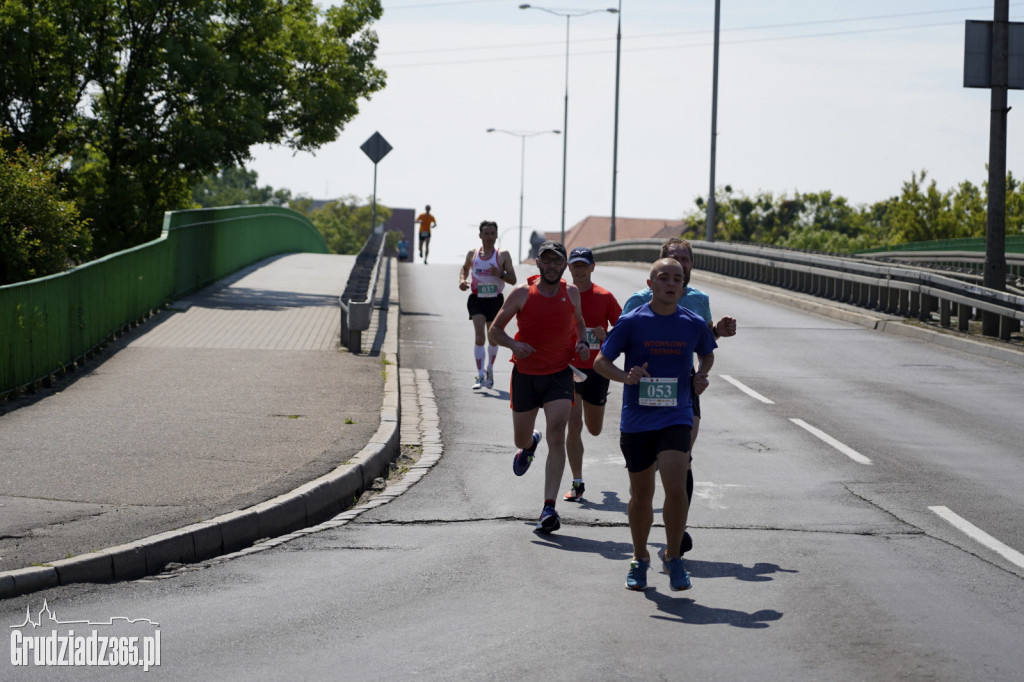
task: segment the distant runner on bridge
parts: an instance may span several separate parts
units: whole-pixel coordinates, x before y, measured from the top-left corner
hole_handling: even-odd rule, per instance
[[[510,254],[496,247],[498,228],[496,222],[484,220],[480,223],[479,232],[481,247],[469,251],[459,274],[459,287],[461,291],[471,290],[467,303],[467,309],[475,330],[474,355],[477,372],[473,390],[493,387],[493,369],[498,346],[492,342],[485,348],[486,326],[492,322],[504,303],[503,291],[505,284],[515,285],[517,280]]]
[[[425,211],[416,218],[415,222],[419,223],[419,253],[425,265],[427,262],[427,258],[429,254],[429,244],[431,236],[431,229],[437,225],[436,221],[434,217],[431,213],[431,206],[426,204]]]
[[[566,250],[560,242],[546,241],[539,247],[537,259],[540,274],[529,277],[526,283],[513,289],[489,329],[491,342],[512,349],[514,364],[510,387],[515,445],[519,448],[513,458],[513,472],[520,477],[529,468],[542,434],[534,428],[539,408],[544,407],[548,450],[545,472],[544,504],[536,529],[545,534],[560,529],[560,519],[555,507],[566,459],[565,444],[566,429],[574,397],[573,374],[568,365],[576,358],[587,360],[590,354],[577,286],[564,282],[562,276],[567,266]],[[504,329],[514,316],[519,330],[513,340]]]

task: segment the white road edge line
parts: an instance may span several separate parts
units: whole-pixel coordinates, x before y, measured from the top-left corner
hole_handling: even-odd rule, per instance
[[[766,404],[775,404],[774,401],[767,398],[730,376],[725,374],[718,375],[746,394]]]
[[[1024,568],[1024,555],[1004,544],[959,516],[946,507],[942,506],[931,506],[927,508],[974,540],[996,552],[1019,567]]]
[[[868,465],[872,464],[872,460],[861,454],[820,430],[804,421],[800,419],[790,418],[790,421],[804,429],[844,454],[857,463]]]

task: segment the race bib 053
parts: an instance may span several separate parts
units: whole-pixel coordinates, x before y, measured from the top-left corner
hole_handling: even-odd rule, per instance
[[[639,406],[675,407],[678,403],[678,379],[674,377],[641,377],[639,384]]]

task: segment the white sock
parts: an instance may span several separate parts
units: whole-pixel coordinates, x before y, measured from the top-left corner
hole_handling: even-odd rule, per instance
[[[486,355],[485,347],[482,345],[474,345],[474,356],[478,373],[482,375],[483,373],[483,367]]]
[[[492,370],[497,355],[498,349],[498,345],[492,345],[488,347],[488,352],[489,360],[488,369]]]

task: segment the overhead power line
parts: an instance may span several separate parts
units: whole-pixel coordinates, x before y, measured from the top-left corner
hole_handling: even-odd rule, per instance
[[[988,6],[974,6],[953,9],[806,21],[740,27],[723,29],[724,34],[733,35],[742,32],[787,29],[860,22],[899,19],[988,9]],[[956,21],[910,24],[809,33],[731,39],[722,42],[726,44],[743,44],[784,41],[864,34],[938,28],[961,25],[963,20]],[[493,54],[497,50],[562,46],[562,41],[534,41],[534,42],[438,48],[380,53],[380,57],[385,59],[398,56],[483,51]],[[441,61],[386,65],[386,68],[437,66],[507,61],[558,58],[564,57],[564,52],[544,54],[499,56]],[[624,36],[624,41],[632,42],[710,34],[710,28],[688,31]],[[705,47],[711,45],[710,41],[667,45],[635,45],[631,47],[622,47],[623,51],[635,52]],[[607,54],[615,50],[612,46],[607,49],[575,52],[579,56]],[[613,42],[612,38],[577,39],[576,44]]]

